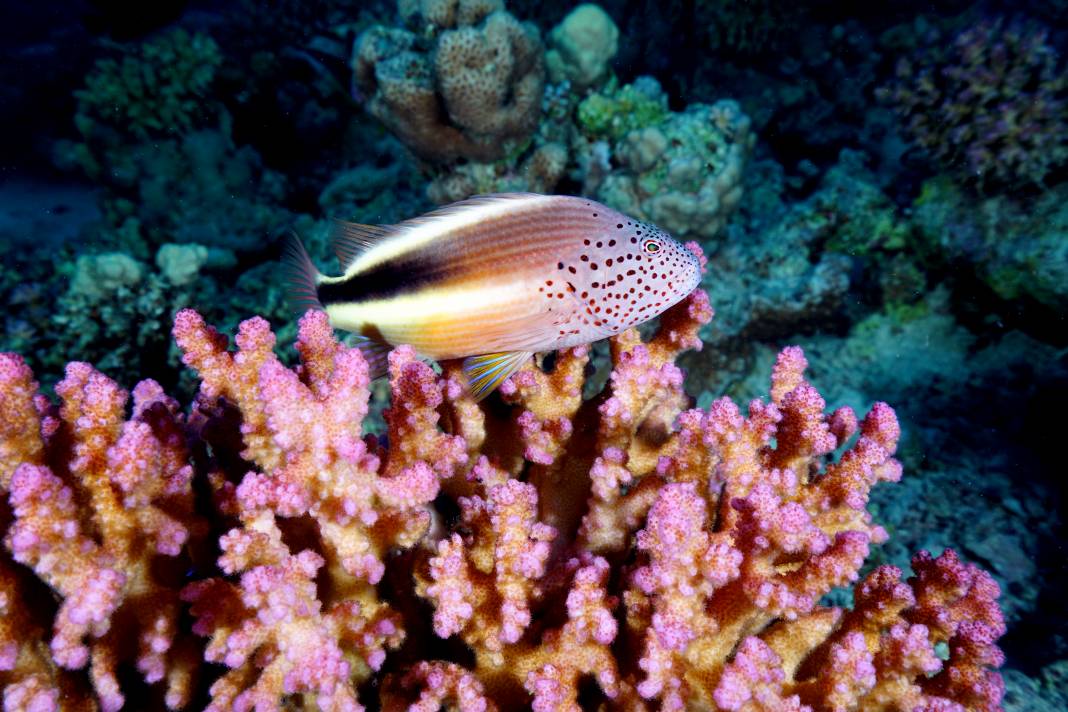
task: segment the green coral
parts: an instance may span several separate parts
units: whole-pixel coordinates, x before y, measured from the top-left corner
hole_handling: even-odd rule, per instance
[[[718,232],[741,197],[742,170],[754,140],[749,120],[734,101],[723,100],[711,105],[696,103],[679,112],[667,111],[666,97],[656,80],[650,77],[641,77],[632,84],[606,96],[641,97],[656,110],[642,110],[630,99],[623,103],[632,110],[622,109],[602,124],[610,127],[610,134],[620,136],[611,147],[611,159],[614,169],[599,181],[589,192],[609,206],[644,220],[648,220],[682,238],[711,238]]]
[[[721,53],[745,57],[754,57],[775,49],[787,39],[794,28],[804,25],[806,9],[802,4],[787,2],[783,0],[721,0],[717,2],[697,2],[696,7],[696,21],[710,49]]]
[[[609,138],[617,141],[630,131],[654,125],[664,120],[669,114],[666,94],[650,91],[647,84],[637,82],[616,88],[614,81],[603,92],[593,93],[578,105],[577,116],[580,127],[591,138]]]
[[[207,98],[222,60],[219,47],[211,37],[198,33],[192,35],[179,28],[145,43],[136,52],[118,59],[103,59],[98,61],[86,79],[85,88],[74,93],[79,102],[75,122],[82,134],[88,137],[94,133],[95,124],[105,124],[143,139],[151,136],[182,133],[203,125],[214,113]]]
[[[823,180],[823,187],[812,207],[819,214],[830,216],[834,229],[827,245],[828,249],[855,256],[867,256],[880,253],[891,253],[903,250],[909,243],[910,226],[887,195],[876,185],[875,180],[863,165],[864,155],[858,152],[843,150],[838,163],[829,169]]]
[[[77,92],[78,106],[75,122],[82,137],[81,143],[60,142],[54,151],[59,164],[78,168],[103,186],[102,203],[109,248],[124,251],[140,259],[148,258],[159,244],[192,242],[242,251],[260,250],[289,218],[281,207],[287,191],[283,176],[265,168],[254,148],[234,145],[229,110],[211,94],[222,57],[218,45],[207,35],[191,34],[179,29],[145,42],[121,58],[98,61],[86,79],[85,88]]]

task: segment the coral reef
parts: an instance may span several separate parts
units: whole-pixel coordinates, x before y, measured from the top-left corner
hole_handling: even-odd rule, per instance
[[[845,253],[822,249],[836,240],[851,248],[862,240],[865,246],[875,239],[865,228],[855,225],[856,219],[847,208],[861,196],[866,200],[869,194],[848,160],[825,175],[824,186],[804,202],[786,203],[783,169],[771,161],[757,161],[747,171],[743,202],[723,233],[708,249],[713,268],[707,272],[702,282],[717,310],[717,320],[704,336],[712,346],[698,363],[694,359],[689,365],[701,373],[700,381],[712,385],[725,373],[748,372],[753,346],[760,340],[777,341],[800,330],[833,323],[842,308],[851,285],[851,258]]]
[[[901,114],[911,137],[951,172],[983,188],[1011,188],[1029,184],[1044,185],[1050,175],[1068,160],[1068,74],[1045,28],[1033,21],[982,20],[947,42],[933,32],[919,55],[899,60],[896,81],[881,89],[880,96]]]
[[[597,6],[551,0],[241,0],[221,6],[175,2],[129,15],[107,0],[81,14],[15,3],[0,54],[0,123],[9,142],[0,189],[0,353],[0,390],[0,689],[6,709],[206,708],[518,709],[990,708],[999,691],[991,666],[999,657],[982,636],[1002,628],[988,606],[990,581],[946,552],[983,567],[1002,589],[1005,710],[1063,711],[1068,652],[1064,534],[1059,417],[1068,394],[1066,161],[1064,0],[838,5],[758,0],[597,0]],[[281,233],[295,229],[321,267],[333,266],[330,218],[389,225],[475,193],[530,190],[592,196],[701,242],[713,267],[701,283],[718,318],[694,302],[634,335],[539,358],[484,404],[467,402],[453,364],[430,368],[400,349],[390,378],[367,383],[357,360],[314,319],[291,319],[275,259]],[[802,378],[825,399],[836,450],[781,464],[800,405],[778,385],[800,362],[794,343],[811,363]],[[943,584],[967,587],[989,629],[932,625],[929,579],[936,569]],[[909,474],[898,484],[852,490],[870,515],[824,495],[858,457],[868,483],[893,465],[873,466],[873,439]],[[861,414],[877,398],[894,404],[901,438],[883,437],[883,405],[849,439],[846,405]],[[782,416],[754,446],[751,431],[771,409]],[[153,527],[165,515],[187,530],[184,540]],[[783,589],[813,610],[775,609]],[[239,338],[232,354],[206,324]],[[675,353],[696,332],[706,348]]]
[[[725,0],[715,3],[697,3],[697,18],[702,36],[713,51],[730,56],[755,57],[764,52],[775,51],[789,34],[789,29],[800,25],[807,9],[807,5],[776,0]]]
[[[209,100],[210,89],[223,59],[213,38],[203,34],[190,34],[179,28],[143,45],[139,54],[98,61],[86,80],[85,87],[74,93],[79,102],[75,122],[84,136],[95,136],[106,126],[123,133],[128,132],[139,138],[186,132],[208,124],[218,104]]]
[[[188,417],[149,380],[135,387],[132,416],[124,421],[125,392],[86,364],[72,364],[58,388],[59,406],[38,395],[28,368],[14,355],[0,357],[0,475],[14,512],[4,542],[14,561],[27,565],[59,598],[49,656],[41,653],[43,620],[27,621],[22,607],[2,607],[5,702],[53,708],[60,693],[114,710],[133,692],[176,709],[188,703],[199,655],[226,671],[210,684],[211,709],[272,709],[289,704],[351,710],[377,693],[382,709],[435,707],[573,709],[590,694],[611,709],[857,709],[873,706],[996,710],[1002,691],[996,638],[1005,631],[992,578],[952,553],[916,555],[908,581],[896,567],[880,566],[856,585],[854,604],[848,611],[819,604],[832,588],[854,582],[871,546],[887,538],[865,509],[872,485],[902,476],[894,454],[900,432],[893,410],[878,402],[860,422],[849,407],[826,414],[824,401],[803,376],[807,363],[799,348],[782,350],[773,369],[769,401],[753,400],[746,415],[728,398],[689,411],[677,354],[700,346],[697,330],[712,317],[708,299],[700,290],[666,313],[647,342],[632,329],[611,340],[612,373],[602,394],[582,398],[589,348],[570,348],[549,365],[531,362],[504,385],[497,405],[478,407],[460,386],[458,363],[446,363],[440,376],[403,346],[391,352],[385,439],[361,434],[371,384],[360,352],[337,343],[323,313],[309,312],[300,320],[297,369],[279,363],[267,322],[251,318],[238,329],[236,352],[191,309],[178,313],[173,332],[186,362],[201,377],[201,390]],[[211,520],[224,525],[215,566],[203,561],[204,521],[193,506],[192,481],[203,481]],[[116,664],[135,659],[148,689],[124,690],[114,676]],[[0,585],[17,593],[20,568],[4,558]],[[174,625],[183,603],[188,603],[198,644]],[[67,672],[89,665],[88,685]],[[192,582],[166,572],[192,566]]]
[[[660,123],[668,118],[667,97],[656,81],[645,76],[628,85],[606,87],[604,91],[592,93],[579,104],[576,116],[579,127],[591,139],[607,139],[618,141],[631,131],[650,127]]]
[[[610,75],[609,64],[617,48],[618,29],[603,9],[587,4],[574,9],[550,34],[550,48],[545,57],[553,83],[543,89],[541,47],[537,44],[537,60],[520,61],[535,52],[525,45],[537,41],[536,31],[502,33],[520,46],[502,44],[494,71],[474,79],[461,62],[450,62],[461,32],[473,49],[488,41],[491,19],[508,28],[519,24],[496,3],[426,1],[409,7],[409,23],[425,33],[375,25],[357,39],[353,64],[355,85],[371,112],[419,156],[435,164],[427,193],[434,203],[446,203],[481,193],[523,190],[549,193],[567,176],[581,180],[583,191],[625,212],[647,219],[682,237],[710,237],[716,234],[740,198],[741,172],[754,140],[748,119],[732,101],[689,105],[683,112],[670,112],[661,86],[650,76],[620,87]],[[512,66],[526,69],[526,74],[507,73]],[[455,87],[468,87],[463,94],[454,94]],[[448,78],[461,72],[463,81]]]
[[[521,23],[505,10],[502,0],[424,0],[401,6],[416,31],[377,25],[359,35],[354,49],[353,72],[355,86],[371,112],[419,156],[427,160],[443,162],[459,158],[486,161],[499,159],[522,145],[537,126],[541,105],[544,76],[543,49],[537,27]]]
[[[431,180],[427,188],[428,198],[438,204],[445,204],[465,199],[473,195],[503,192],[527,192],[552,193],[555,186],[565,174],[569,158],[567,148],[558,142],[541,143],[534,148],[516,165],[506,160],[492,163],[470,162],[455,167]]]
[[[86,78],[85,87],[75,93],[78,101],[75,125],[82,140],[58,142],[53,154],[60,167],[76,168],[105,188],[103,211],[107,221],[122,241],[114,245],[145,259],[153,246],[169,242],[189,242],[248,251],[262,248],[272,230],[287,219],[287,213],[279,207],[286,192],[283,176],[264,168],[257,152],[248,146],[237,146],[232,137],[232,118],[225,105],[211,94],[222,60],[218,46],[209,36],[174,30],[126,51],[120,60],[100,59]]]

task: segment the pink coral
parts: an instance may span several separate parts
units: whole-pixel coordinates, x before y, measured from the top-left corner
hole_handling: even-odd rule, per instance
[[[134,661],[157,705],[181,708],[202,688],[212,709],[363,709],[576,710],[592,703],[604,709],[841,710],[873,708],[996,710],[1002,694],[997,639],[1004,631],[994,580],[952,553],[916,555],[911,579],[884,565],[856,584],[852,610],[819,605],[831,588],[855,582],[870,547],[888,536],[866,510],[871,487],[902,477],[894,452],[901,432],[891,407],[877,402],[862,420],[847,408],[827,413],[823,399],[806,378],[803,352],[784,349],[772,372],[769,401],[754,400],[745,411],[724,397],[705,409],[691,408],[677,354],[700,345],[696,332],[712,317],[707,297],[698,291],[663,315],[658,331],[647,340],[630,330],[611,341],[612,371],[601,394],[583,398],[589,348],[561,352],[549,371],[532,360],[502,386],[500,396],[478,404],[463,391],[456,363],[444,363],[440,375],[404,346],[389,354],[390,406],[383,439],[362,433],[371,378],[361,353],[336,341],[323,314],[311,311],[300,320],[295,369],[280,363],[266,321],[251,318],[239,327],[235,351],[192,310],[178,313],[173,330],[186,362],[203,381],[189,418],[150,380],[136,386],[129,419],[123,390],[85,364],[71,364],[56,407],[37,395],[29,369],[16,357],[0,354],[0,480],[13,507],[0,564],[0,683],[7,708],[54,709],[59,702],[117,710],[131,696],[115,670]],[[43,585],[59,600],[54,618],[22,603]],[[197,688],[196,661],[202,657],[223,671]],[[206,524],[219,527],[217,556],[205,551]],[[204,520],[193,510],[192,483],[202,482]],[[177,623],[184,606],[194,620],[191,637]]]
[[[4,480],[14,516],[4,541],[14,560],[29,567],[61,598],[49,647],[56,665],[70,670],[89,666],[92,684],[102,709],[118,710],[125,700],[116,674],[119,664],[132,660],[147,683],[165,682],[164,699],[169,706],[179,708],[188,702],[198,661],[179,633],[180,602],[171,582],[183,565],[179,557],[204,524],[193,512],[192,473],[179,407],[155,382],[145,381],[135,386],[132,419],[124,420],[127,394],[108,378],[83,363],[71,363],[55,389],[61,400],[58,409],[35,395],[30,373],[15,357],[0,354],[0,374],[7,403],[1,427],[6,462],[16,467]],[[12,699],[44,700],[65,683],[58,671],[39,669],[23,674],[11,690]],[[32,646],[33,638],[23,638],[17,646]],[[24,649],[14,653],[19,660],[30,653]]]

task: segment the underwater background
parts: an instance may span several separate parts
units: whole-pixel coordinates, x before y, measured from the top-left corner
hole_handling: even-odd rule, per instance
[[[151,377],[184,405],[198,387],[170,333],[176,312],[190,306],[227,335],[254,314],[268,320],[289,363],[297,330],[277,263],[286,231],[299,233],[322,270],[335,273],[328,243],[332,218],[375,224],[392,224],[470,195],[514,191],[584,195],[699,244],[710,262],[703,281],[716,317],[700,331],[705,348],[680,357],[691,402],[704,409],[725,394],[742,404],[763,394],[777,353],[787,344],[804,347],[810,379],[832,408],[889,402],[901,421],[902,483],[873,489],[869,510],[891,536],[871,552],[864,572],[886,562],[907,570],[912,552],[950,548],[989,571],[1002,587],[1005,710],[1068,710],[1068,572],[1065,565],[1066,406],[1068,391],[1068,3],[1063,1],[850,3],[814,0],[602,0],[594,6],[552,0],[473,3],[339,0],[127,3],[126,1],[5,3],[0,31],[0,351],[21,354],[48,395],[70,361],[86,361],[126,388]],[[500,25],[477,81],[463,74],[463,46],[450,58],[441,37],[452,28],[478,25],[493,8]],[[380,428],[385,389],[376,383],[370,430]],[[603,343],[593,361],[608,364]]]

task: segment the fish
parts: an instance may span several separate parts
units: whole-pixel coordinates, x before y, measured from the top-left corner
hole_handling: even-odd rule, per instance
[[[374,377],[384,374],[390,348],[408,344],[421,356],[433,360],[463,359],[462,372],[472,397],[484,398],[536,354],[592,343],[648,321],[686,297],[701,282],[700,258],[661,229],[583,197],[526,193],[504,193],[473,197],[393,225],[369,225],[337,221],[332,243],[343,273],[330,277],[318,271],[296,234],[289,237],[282,255],[291,302],[300,313],[310,308],[325,311],[333,327],[353,333]]]

